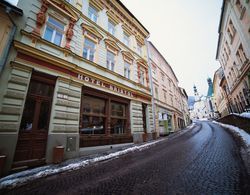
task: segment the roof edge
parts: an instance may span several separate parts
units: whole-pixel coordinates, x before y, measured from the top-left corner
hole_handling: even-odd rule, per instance
[[[147,33],[150,34],[149,32],[142,24],[130,11],[120,0],[116,0],[124,9],[127,13],[128,12],[129,15],[136,20]]]
[[[178,82],[179,82],[177,77],[176,77],[175,73],[172,68],[171,66],[164,57],[158,50],[151,41],[147,41],[150,43],[148,44],[151,44],[156,51],[157,51],[167,64],[170,68],[177,81]]]
[[[219,51],[219,47],[221,40],[221,34],[222,22],[225,9],[226,0],[223,0],[222,5],[220,19],[218,29],[219,36],[217,44],[216,57],[216,61],[218,58]]]
[[[0,3],[0,5],[2,5],[7,8],[7,7],[11,8],[11,10],[17,14],[19,14],[21,17],[23,14],[23,13],[22,9],[21,9],[16,6],[5,0],[2,0]]]

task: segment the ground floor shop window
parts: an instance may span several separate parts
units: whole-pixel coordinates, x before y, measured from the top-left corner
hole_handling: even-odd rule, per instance
[[[80,125],[79,132],[80,130],[80,147],[90,146],[103,145],[122,143],[132,142],[132,138],[130,128],[130,120],[129,111],[130,101],[126,99],[113,95],[98,91],[87,87],[83,87],[83,90],[81,102]]]
[[[106,100],[88,95],[83,95],[82,100],[82,112],[81,116],[80,133],[85,134],[105,134],[106,113],[105,110],[106,104]]]
[[[111,134],[121,134],[125,133],[126,123],[126,105],[121,103],[113,102],[111,102]]]
[[[101,92],[85,87],[83,89],[83,93],[81,102],[80,133],[83,134],[103,134],[107,135],[112,134],[123,134],[130,133],[130,129],[128,132],[129,126],[129,100],[112,95]]]

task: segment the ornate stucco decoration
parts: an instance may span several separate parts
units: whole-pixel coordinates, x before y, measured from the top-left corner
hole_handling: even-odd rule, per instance
[[[87,35],[86,34],[91,37],[98,40],[98,42],[103,39],[103,36],[93,27],[84,23],[82,23],[81,26],[83,30],[83,35]]]
[[[106,48],[109,50],[113,51],[117,56],[118,52],[122,49],[116,44],[116,42],[110,39],[105,39],[104,41],[106,45]]]
[[[46,20],[46,14],[49,4],[47,0],[42,0],[42,4],[40,10],[37,14],[36,17],[37,15],[36,22],[36,27],[33,32],[34,33],[40,36],[40,32],[41,28],[45,22]]]
[[[33,32],[34,33],[39,36],[41,35],[41,32],[40,32],[43,25],[45,24],[46,20],[47,14],[46,14],[49,7],[53,8],[51,9],[56,9],[59,13],[64,15],[65,16],[69,19],[68,27],[66,33],[66,43],[65,47],[66,49],[70,49],[70,42],[74,34],[74,33],[73,29],[76,22],[79,18],[79,16],[74,12],[70,6],[66,4],[62,1],[58,0],[42,0],[42,3],[40,11],[37,14],[36,27]]]
[[[129,62],[131,65],[135,59],[134,57],[130,52],[126,51],[122,51],[121,54],[122,52],[123,58],[124,60]]]

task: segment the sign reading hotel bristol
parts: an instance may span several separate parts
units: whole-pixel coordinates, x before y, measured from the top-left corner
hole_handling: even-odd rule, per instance
[[[85,81],[101,87],[111,90],[130,97],[134,97],[133,93],[124,89],[120,88],[110,84],[104,82],[100,80],[96,79],[86,76],[82,75],[83,74],[78,74],[78,79],[83,80]]]

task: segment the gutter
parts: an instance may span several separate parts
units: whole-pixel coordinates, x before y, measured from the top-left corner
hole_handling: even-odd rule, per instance
[[[146,42],[147,52],[147,57],[149,68],[149,78],[151,90],[152,100],[152,109],[153,119],[153,123],[154,131],[152,132],[156,132],[155,116],[155,107],[154,92],[153,84],[152,73],[152,68],[150,58],[151,57],[149,49],[149,40],[148,42],[149,35],[148,35],[145,41]]]

